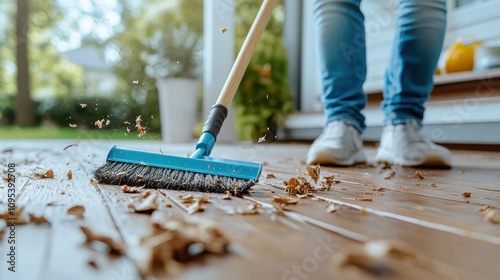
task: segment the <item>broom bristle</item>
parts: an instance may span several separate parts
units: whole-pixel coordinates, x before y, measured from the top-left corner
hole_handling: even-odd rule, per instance
[[[254,180],[246,180],[229,177],[205,174],[143,165],[110,161],[108,161],[94,172],[94,177],[101,183],[116,185],[141,186],[148,188],[161,188],[175,190],[196,191],[218,193],[225,193],[229,191],[234,195],[247,193],[249,188],[256,184]]]

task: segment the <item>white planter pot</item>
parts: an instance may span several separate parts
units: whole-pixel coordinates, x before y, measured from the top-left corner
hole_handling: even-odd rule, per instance
[[[181,78],[157,79],[157,85],[159,96],[162,134],[163,140],[169,143],[182,142],[189,142],[193,140],[193,129],[196,124],[197,110],[197,98],[199,91],[199,83],[197,79]]]

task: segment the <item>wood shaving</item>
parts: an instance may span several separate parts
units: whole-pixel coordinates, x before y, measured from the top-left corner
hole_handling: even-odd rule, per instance
[[[44,216],[36,216],[32,214],[29,214],[30,221],[36,223],[36,224],[45,223],[49,223]]]
[[[237,208],[235,212],[238,214],[243,215],[253,215],[260,214],[260,211],[258,210],[261,206],[261,204],[257,203],[252,203],[245,209]]]
[[[142,137],[147,134],[146,127],[141,126],[141,117],[140,115],[136,118],[135,123],[136,123],[135,128],[136,126],[138,133],[139,131],[138,137]]]
[[[140,195],[138,199],[129,204],[128,206],[134,210],[134,212],[141,213],[150,213],[157,209],[158,207],[158,194],[156,191],[152,190],[148,190]]]
[[[227,27],[223,27],[220,31],[223,33],[227,32],[228,30],[228,28]]]
[[[70,169],[67,173],[67,176],[68,180],[71,180],[73,175],[71,170]]]
[[[151,234],[142,238],[139,243],[132,246],[127,250],[127,254],[136,264],[143,278],[150,278],[146,276],[171,274],[172,275],[176,274],[183,264],[195,259],[204,254],[225,254],[228,250],[229,240],[221,230],[216,227],[216,222],[209,220],[202,220],[197,222],[182,220],[184,219],[162,217],[162,219],[153,223]]]
[[[108,126],[111,122],[109,119],[107,119],[105,125]]]
[[[52,169],[50,169],[42,173],[35,173],[34,176],[39,178],[41,179],[50,178],[54,178],[54,173]]]
[[[326,212],[331,213],[336,212],[338,209],[336,205],[334,204],[329,204],[329,205],[326,210]]]
[[[296,194],[297,197],[301,199],[308,197],[308,194]]]
[[[119,180],[123,175],[127,174],[127,172],[123,171],[122,172],[118,172],[116,175],[116,176]]]
[[[306,168],[309,175],[314,181],[316,184],[320,176],[320,166],[319,164],[317,165],[308,165]]]
[[[126,193],[140,193],[143,189],[146,186],[137,187],[133,187],[125,185],[124,184],[121,188],[121,192]]]
[[[358,201],[369,201],[369,202],[373,201],[372,198],[342,198],[342,200]]]
[[[87,104],[81,103],[78,104],[82,107],[80,108],[84,108],[87,107]]]
[[[89,266],[95,269],[98,269],[98,267],[97,263],[93,260],[89,260],[87,263]]]
[[[381,170],[390,170],[392,168],[392,164],[388,162],[382,161],[384,162],[379,162],[379,163],[381,166]]]
[[[274,174],[272,173],[267,173],[265,177],[268,179],[271,179],[276,178]]]
[[[90,245],[94,242],[99,242],[104,244],[108,246],[110,255],[123,255],[125,250],[124,246],[120,243],[116,242],[111,238],[107,236],[93,233],[90,229],[84,226],[80,227],[86,238],[85,244]]]
[[[471,197],[471,192],[464,192],[463,191],[462,196],[467,198]]]
[[[430,185],[433,187],[437,187],[437,186],[436,182],[432,182]]]
[[[224,200],[231,200],[232,196],[230,191],[226,191],[225,197],[224,195],[222,198]]]
[[[420,171],[416,170],[415,171],[413,174],[408,176],[410,178],[417,180],[421,180],[425,178],[425,177]]]
[[[364,191],[361,193],[365,194],[370,195],[368,194],[373,194],[373,192],[370,192]]]
[[[396,175],[397,174],[393,171],[391,171],[383,178],[386,179],[390,179]]]
[[[483,220],[483,221],[488,222],[494,224],[500,224],[500,211],[488,205],[486,205],[482,207],[481,206],[480,210]]]
[[[90,183],[96,187],[98,187],[98,183],[97,182],[94,178],[90,178]]]
[[[76,128],[77,126],[77,124],[70,124],[68,125],[72,128]]]
[[[85,211],[85,207],[84,207],[80,205],[77,205],[70,207],[67,211],[68,214],[73,215],[79,218],[80,219],[82,219]]]
[[[368,214],[367,210],[365,208],[361,208],[360,210],[360,214],[363,215],[364,215]]]
[[[260,143],[265,142],[266,138],[266,135],[264,135],[264,136],[259,138],[257,141],[257,143]]]

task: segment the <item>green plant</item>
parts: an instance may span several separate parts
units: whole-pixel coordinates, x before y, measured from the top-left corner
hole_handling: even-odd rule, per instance
[[[187,24],[181,24],[180,26],[172,28],[166,32],[162,30],[155,31],[148,44],[149,52],[147,62],[146,73],[150,76],[156,78],[183,77],[190,78],[197,78],[201,59],[201,39],[200,35],[190,29]]]
[[[286,115],[293,112],[292,96],[288,81],[288,61],[283,41],[281,36],[276,36],[271,31],[266,30],[263,34],[261,39],[254,53],[250,63],[244,75],[235,97],[238,136],[242,139],[254,139],[265,136],[266,141],[273,141],[278,128],[283,125]]]

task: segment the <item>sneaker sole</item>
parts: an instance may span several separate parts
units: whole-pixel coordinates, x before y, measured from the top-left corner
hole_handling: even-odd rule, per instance
[[[331,153],[325,152],[318,152],[315,157],[315,160],[307,164],[318,164],[330,166],[351,166],[358,163],[362,163],[366,162],[366,157],[363,151],[361,150],[349,158],[344,160],[340,160],[333,157],[332,157]]]
[[[379,151],[375,158],[377,162],[387,162],[392,164],[404,166],[419,167],[445,168],[451,168],[451,163],[446,161],[443,157],[436,155],[431,155],[427,157],[420,161],[411,162],[395,156],[389,153],[383,151]]]

